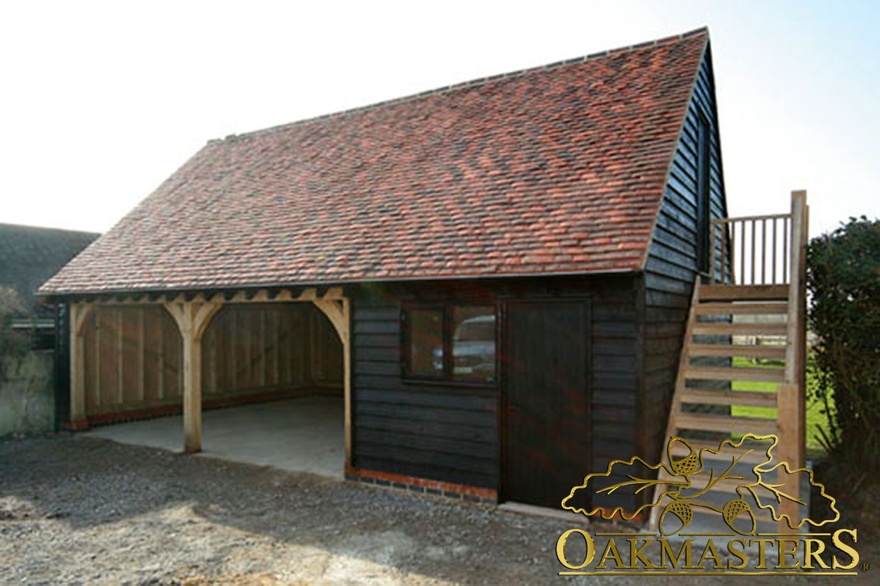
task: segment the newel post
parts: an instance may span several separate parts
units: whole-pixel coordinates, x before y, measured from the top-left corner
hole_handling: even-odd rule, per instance
[[[805,191],[792,191],[790,269],[787,326],[787,341],[785,371],[785,381],[778,390],[779,459],[787,463],[792,470],[806,466],[806,424],[805,420],[806,398],[806,249],[808,241],[808,210]],[[798,505],[785,501],[781,512],[792,517],[797,513]],[[790,530],[780,522],[780,531],[785,532]]]
[[[189,301],[177,302],[165,302],[165,307],[177,324],[182,338],[183,348],[183,409],[184,431],[184,452],[195,453],[201,451],[202,391],[202,363],[201,340],[213,315],[221,308],[221,303]]]
[[[779,390],[779,419],[785,430],[782,448],[786,453],[787,460],[792,467],[802,467],[805,463],[806,344],[806,250],[808,239],[808,211],[805,191],[792,191],[791,225],[791,254],[787,325],[787,341],[785,375],[785,383]]]

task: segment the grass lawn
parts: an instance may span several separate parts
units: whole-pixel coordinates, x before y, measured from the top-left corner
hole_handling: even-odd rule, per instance
[[[808,399],[806,410],[806,436],[808,457],[815,457],[824,454],[824,450],[817,440],[817,426],[828,431],[828,420],[827,415],[823,413],[824,407],[822,402]],[[732,406],[731,415],[735,416],[759,418],[777,418],[777,408],[738,406]],[[738,381],[733,383],[732,390],[739,391],[766,392],[776,392],[776,384],[761,382]],[[735,358],[732,366],[741,367],[756,366],[750,360],[743,358]],[[769,364],[767,368],[773,368]],[[831,401],[831,405],[833,409],[833,401]]]

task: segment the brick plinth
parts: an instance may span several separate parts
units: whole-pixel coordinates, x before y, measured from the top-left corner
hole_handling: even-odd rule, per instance
[[[460,484],[371,470],[355,468],[346,463],[345,470],[346,479],[418,492],[443,496],[458,499],[489,504],[497,504],[497,490]]]

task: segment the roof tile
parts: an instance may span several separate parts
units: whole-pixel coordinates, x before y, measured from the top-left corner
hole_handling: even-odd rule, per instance
[[[680,129],[708,39],[705,31],[446,88],[363,108],[209,142],[141,204],[43,286],[43,294],[89,293],[355,282],[371,280],[593,272],[642,268]]]

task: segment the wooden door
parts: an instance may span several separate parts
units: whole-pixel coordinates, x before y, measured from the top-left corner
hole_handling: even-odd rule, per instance
[[[508,306],[504,344],[505,394],[503,403],[505,443],[504,447],[503,496],[506,500],[556,508],[573,487],[581,483],[590,468],[589,353],[590,316],[588,303],[584,301],[515,302]]]

